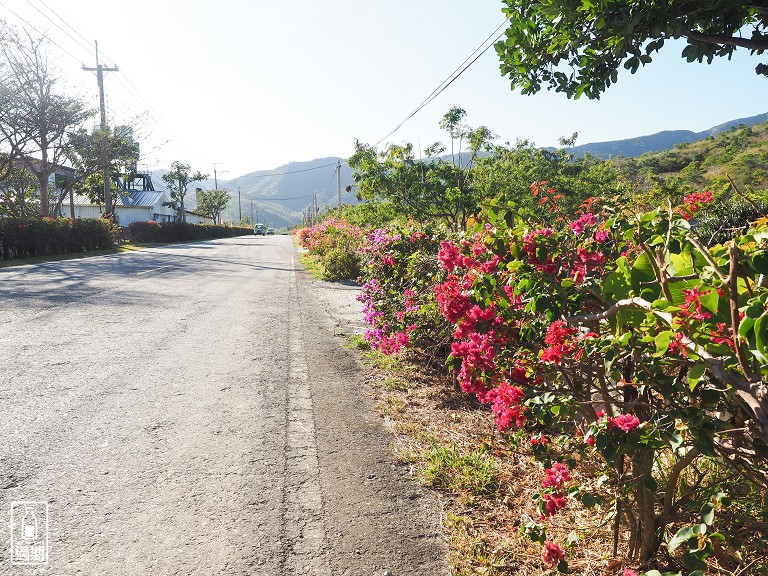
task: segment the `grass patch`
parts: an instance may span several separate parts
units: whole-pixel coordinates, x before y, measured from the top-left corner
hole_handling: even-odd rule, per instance
[[[346,347],[350,349],[362,351],[368,351],[372,350],[370,344],[363,335],[357,334],[353,334],[347,337],[347,343]]]
[[[448,446],[435,445],[424,454],[425,466],[420,472],[420,476],[426,485],[439,488],[445,488],[472,495],[489,495],[494,492],[497,484],[497,478],[494,460],[482,449],[461,453],[455,444]]]
[[[319,257],[307,253],[299,255],[299,261],[312,276],[319,280],[323,280],[325,276],[325,269]]]

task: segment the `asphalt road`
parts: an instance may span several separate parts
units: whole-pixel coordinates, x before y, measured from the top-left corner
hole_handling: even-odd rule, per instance
[[[169,246],[136,252],[0,270],[0,519],[0,574],[121,575],[409,575],[446,574],[436,504],[409,480],[407,469],[393,460],[387,436],[367,399],[357,360],[334,333],[334,324],[299,265],[290,237],[247,237]],[[23,541],[18,500],[48,504],[48,564],[42,567],[11,565],[11,544]],[[38,539],[46,522],[37,507]],[[14,505],[16,524],[10,522]]]

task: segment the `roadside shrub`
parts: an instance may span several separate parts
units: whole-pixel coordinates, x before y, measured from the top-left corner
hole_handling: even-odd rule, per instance
[[[541,491],[535,496],[540,520],[527,523],[522,531],[542,546],[543,563],[568,571],[562,544],[569,523],[556,520],[566,510],[579,506],[615,520],[614,537],[628,560],[645,568],[658,566],[661,545],[667,541],[661,565],[673,572],[705,570],[714,562],[727,562],[717,551],[728,545],[747,558],[766,537],[763,523],[768,455],[768,289],[762,279],[768,272],[768,226],[763,222],[728,244],[706,247],[687,222],[713,199],[710,193],[689,194],[678,208],[635,214],[612,204],[587,201],[576,218],[559,212],[557,193],[542,182],[531,187],[542,208],[556,214],[555,226],[520,220],[508,206],[496,201],[485,210],[484,220],[459,241],[441,241],[439,260],[447,276],[434,288],[441,311],[454,327],[451,361],[461,388],[490,407],[500,431],[527,435],[541,470]],[[751,522],[738,512],[747,500],[755,514]]]
[[[330,217],[312,228],[303,228],[294,232],[299,245],[306,249],[310,255],[317,259],[323,268],[323,279],[334,281],[343,280],[356,280],[360,273],[360,258],[357,251],[363,240],[364,232],[362,228],[354,226],[343,220]]]
[[[146,222],[133,222],[129,227],[131,237],[134,241],[143,243],[166,242],[176,242],[207,239],[225,238],[252,234],[252,229],[242,227],[176,222],[170,222],[158,223],[154,221]]]
[[[385,354],[393,354],[408,348],[416,348],[427,352],[429,357],[441,362],[447,358],[452,331],[450,323],[441,316],[433,287],[445,276],[439,266],[437,257],[440,239],[445,231],[419,225],[407,227],[391,231],[376,230],[368,235],[360,250],[364,261],[362,278],[365,282],[358,297],[363,306],[364,319],[371,327],[364,333],[373,348]]]
[[[0,218],[0,256],[4,260],[106,249],[111,247],[113,231],[109,222],[98,219],[70,219],[45,217],[28,219],[8,218]]]
[[[336,281],[348,279],[357,279],[360,275],[361,271],[360,264],[360,259],[356,251],[355,251],[346,246],[333,248],[326,252],[323,260],[324,268],[324,279],[330,281]]]

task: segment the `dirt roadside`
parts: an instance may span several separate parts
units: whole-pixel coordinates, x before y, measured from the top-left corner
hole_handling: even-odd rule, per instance
[[[364,377],[364,369],[358,355],[345,347],[346,335],[363,331],[359,303],[354,299],[359,290],[355,286],[314,281],[308,274],[299,272],[299,285],[308,295],[301,298],[304,335],[315,421],[321,488],[325,514],[326,541],[333,552],[330,556],[332,573],[343,575],[441,575],[449,573],[441,529],[441,508],[437,500],[413,481],[408,464],[398,463],[392,448],[392,437],[375,411]],[[329,332],[340,336],[332,340],[321,336]]]

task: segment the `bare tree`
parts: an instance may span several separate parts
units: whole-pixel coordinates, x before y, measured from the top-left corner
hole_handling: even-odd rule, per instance
[[[69,145],[69,133],[94,114],[81,101],[58,92],[58,78],[55,72],[49,65],[46,50],[46,39],[35,35],[25,28],[19,31],[4,22],[0,22],[0,145],[7,149],[11,163],[20,162],[36,177],[39,189],[41,211],[44,216],[49,214],[48,180],[63,160]]]

